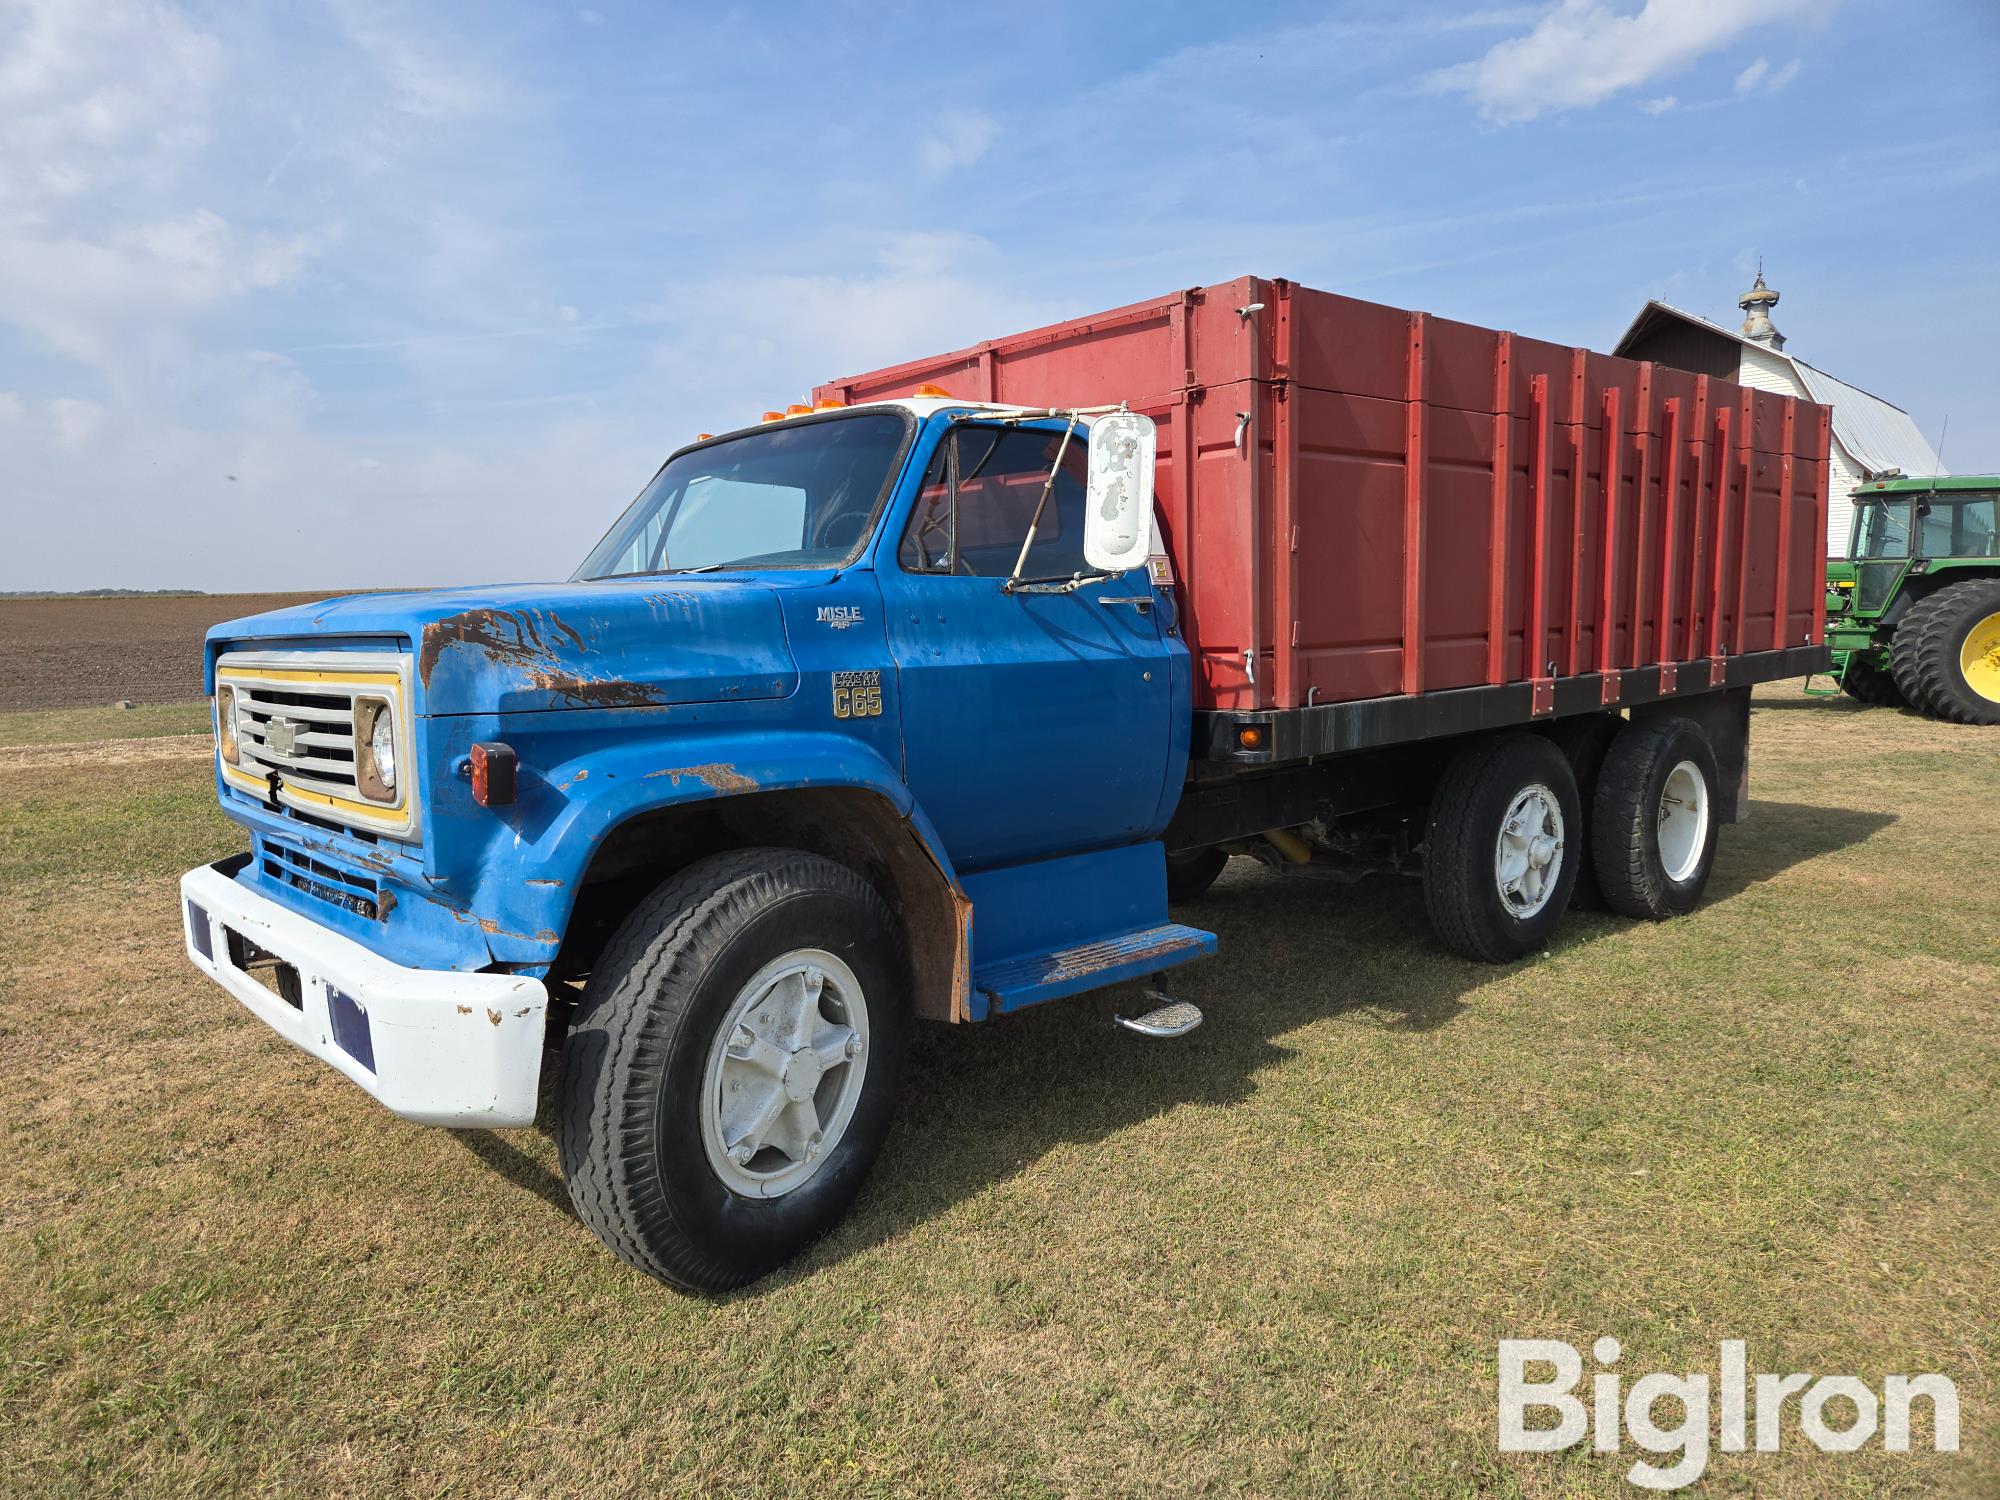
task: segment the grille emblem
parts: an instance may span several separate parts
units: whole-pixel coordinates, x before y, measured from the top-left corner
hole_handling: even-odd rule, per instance
[[[266,722],[264,740],[266,748],[278,756],[290,757],[294,754],[298,727],[295,723],[282,717],[273,717]]]

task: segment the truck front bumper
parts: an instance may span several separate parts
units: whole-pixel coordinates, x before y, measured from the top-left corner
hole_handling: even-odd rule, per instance
[[[419,1123],[462,1128],[524,1126],[534,1121],[546,1027],[547,991],[539,980],[517,975],[405,968],[271,900],[232,878],[233,861],[188,871],[181,883],[184,933],[189,959],[267,1025],[305,1052],[331,1065],[396,1114]]]

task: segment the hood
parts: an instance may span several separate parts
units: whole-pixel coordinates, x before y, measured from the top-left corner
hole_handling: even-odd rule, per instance
[[[777,590],[823,579],[817,575],[787,575],[782,584],[738,576],[681,576],[347,596],[217,624],[208,634],[210,661],[221,651],[258,643],[294,649],[391,638],[414,652],[419,712],[430,715],[648,706],[784,697],[795,688],[799,676],[785,633]]]

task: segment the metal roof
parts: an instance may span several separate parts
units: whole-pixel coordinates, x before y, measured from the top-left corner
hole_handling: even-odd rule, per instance
[[[1834,435],[1862,469],[1872,473],[1894,468],[1914,477],[1945,473],[1939,459],[1910,416],[1894,404],[1843,381],[1791,355],[1741,335],[1706,318],[1655,299],[1644,306],[1613,352],[1620,354],[1662,316],[1679,319],[1790,364],[1810,399],[1831,407]]]

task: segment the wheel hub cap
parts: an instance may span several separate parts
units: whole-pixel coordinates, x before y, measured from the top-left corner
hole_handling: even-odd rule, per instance
[[[1532,917],[1546,906],[1560,878],[1564,833],[1560,802],[1551,789],[1538,783],[1520,791],[1509,806],[1495,850],[1495,879],[1504,907],[1517,918]]]
[[[720,1029],[705,1070],[701,1126],[706,1155],[717,1176],[736,1193],[752,1197],[776,1197],[797,1189],[813,1176],[845,1132],[858,1102],[867,1061],[868,1012],[857,978],[843,961],[821,950],[798,950],[766,964],[740,991]]]

